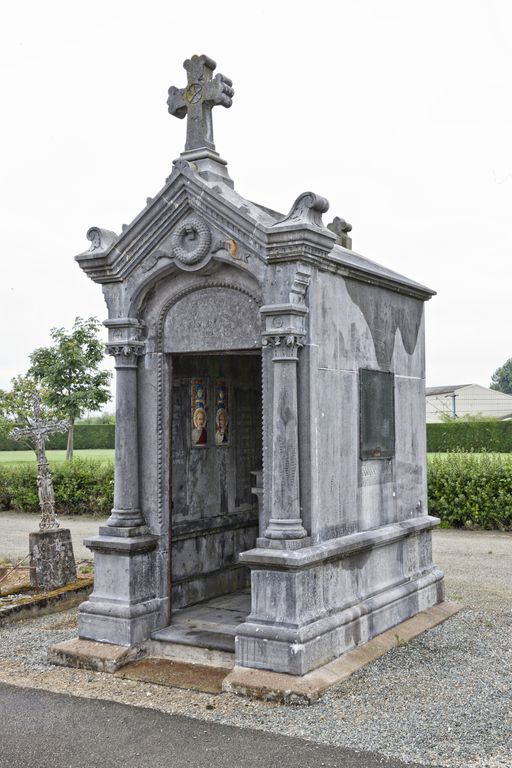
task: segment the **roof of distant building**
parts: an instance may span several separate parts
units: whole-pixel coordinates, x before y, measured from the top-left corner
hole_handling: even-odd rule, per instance
[[[460,389],[472,385],[470,384],[466,384],[462,385],[450,385],[434,387],[426,387],[426,396],[435,395],[443,395],[450,394]]]

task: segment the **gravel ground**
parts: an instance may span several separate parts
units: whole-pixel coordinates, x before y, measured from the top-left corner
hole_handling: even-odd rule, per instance
[[[511,768],[512,756],[512,534],[445,531],[434,532],[435,561],[446,573],[448,598],[463,602],[464,608],[458,615],[405,645],[398,647],[328,692],[320,702],[310,707],[289,707],[237,698],[229,694],[211,695],[115,678],[107,674],[53,667],[46,663],[47,645],[76,636],[76,609],[0,629],[0,680],[7,683],[62,692],[90,698],[107,699],[218,722],[305,738],[316,742],[353,748],[430,766],[454,768]]]

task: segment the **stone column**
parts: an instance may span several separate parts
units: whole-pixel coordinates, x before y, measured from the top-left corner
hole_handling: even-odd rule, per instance
[[[115,357],[116,381],[116,419],[115,444],[114,508],[107,522],[107,528],[136,528],[145,524],[139,505],[139,471],[137,393],[137,371],[139,356],[144,353],[144,342],[135,340],[130,340],[123,343],[108,343],[107,352]]]
[[[287,305],[279,305],[271,307],[263,307],[261,311],[266,318],[266,328],[263,339],[263,345],[272,348],[273,356],[273,384],[272,433],[272,485],[270,519],[265,534],[265,539],[286,541],[301,540],[308,536],[302,522],[300,504],[299,477],[299,455],[297,377],[298,351],[304,345],[305,337],[303,326],[307,309],[301,306]]]
[[[109,331],[108,352],[114,356],[116,372],[116,423],[114,508],[106,525],[100,527],[99,535],[85,540],[84,544],[94,552],[95,568],[94,590],[87,601],[81,604],[79,619],[79,638],[130,646],[146,641],[155,629],[161,625],[163,600],[155,595],[155,550],[158,544],[158,537],[150,533],[140,508],[139,491],[138,420],[137,396],[139,358],[144,352],[144,344],[139,338],[142,325],[134,318],[118,318],[105,321]]]

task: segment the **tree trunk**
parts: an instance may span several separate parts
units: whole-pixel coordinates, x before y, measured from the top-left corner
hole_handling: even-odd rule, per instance
[[[66,456],[66,460],[69,461],[73,459],[73,455],[74,433],[74,419],[72,419],[69,426],[67,443]]]

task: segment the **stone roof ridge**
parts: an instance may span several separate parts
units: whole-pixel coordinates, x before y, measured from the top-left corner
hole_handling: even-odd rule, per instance
[[[345,265],[351,271],[363,273],[393,284],[398,284],[415,292],[420,294],[425,298],[429,298],[437,294],[435,291],[424,285],[413,280],[402,274],[388,268],[352,250],[342,246],[336,243],[330,254],[330,258]]]
[[[203,172],[199,163],[187,160],[183,155],[173,162],[173,170],[171,174],[166,180],[168,184],[181,174],[201,185],[207,195],[211,194],[213,198],[221,199],[237,210],[241,214],[264,228],[270,228],[282,214],[246,198],[236,191],[230,179],[208,173]]]

